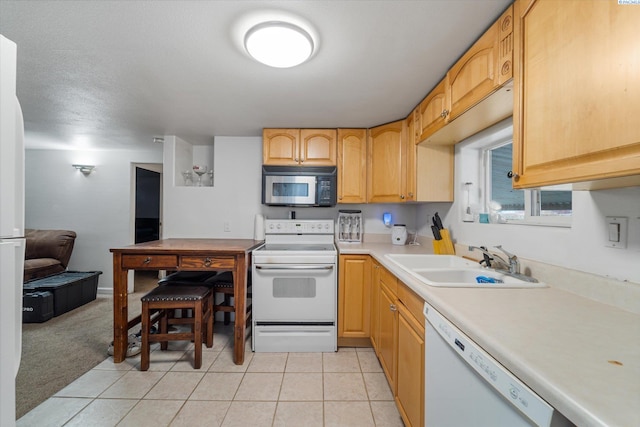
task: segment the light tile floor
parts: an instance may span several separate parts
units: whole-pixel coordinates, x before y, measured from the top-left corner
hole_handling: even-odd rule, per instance
[[[390,426],[403,426],[388,383],[372,349],[340,348],[337,353],[252,353],[247,342],[244,365],[238,366],[232,362],[232,329],[216,324],[213,349],[203,348],[203,362],[201,370],[192,369],[193,352],[191,342],[171,342],[168,351],[161,352],[157,343],[152,353],[149,372],[139,372],[140,357],[129,358],[117,365],[109,358],[18,420],[16,426],[154,426],[302,426]]]

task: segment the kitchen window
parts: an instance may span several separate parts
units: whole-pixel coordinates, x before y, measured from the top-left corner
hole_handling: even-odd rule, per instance
[[[572,193],[570,184],[542,187],[537,189],[519,190],[512,188],[512,181],[506,174],[512,169],[512,141],[489,146],[484,148],[483,164],[485,183],[485,195],[484,206],[493,221],[519,224],[570,227],[572,210]]]

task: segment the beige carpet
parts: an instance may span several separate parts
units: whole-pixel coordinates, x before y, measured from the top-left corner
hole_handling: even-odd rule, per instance
[[[23,324],[23,343],[21,363],[16,382],[16,415],[18,419],[107,358],[107,348],[113,337],[113,304],[112,297],[98,295],[97,299],[85,305],[43,323]],[[157,275],[153,272],[136,272],[135,293],[129,295],[129,314],[130,318],[140,313],[140,296],[157,283]],[[139,326],[129,331],[135,332],[139,331]]]

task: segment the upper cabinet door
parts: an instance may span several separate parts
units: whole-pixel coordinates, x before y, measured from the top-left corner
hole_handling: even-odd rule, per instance
[[[563,0],[527,0],[516,2],[514,85],[515,89],[514,130],[514,187],[523,188],[554,184],[591,181],[582,188],[633,185],[640,185],[640,127],[638,120],[640,109],[640,44],[638,40],[638,26],[640,22],[640,6],[620,5],[617,0],[597,1]],[[605,178],[616,178],[608,181],[593,182]]]
[[[300,129],[300,166],[335,166],[337,153],[336,142],[336,129]]]
[[[476,42],[447,73],[449,96],[448,120],[453,120],[492,92],[496,87],[496,68],[498,62],[496,52],[498,33],[498,27],[495,23]]]
[[[405,198],[404,190],[406,185],[406,179],[404,166],[405,162],[405,146],[403,140],[403,120],[369,129],[368,145],[367,149],[368,153],[368,201],[375,203],[403,202]]]
[[[419,120],[416,124],[419,128],[419,142],[423,140],[444,126],[446,122],[448,113],[447,107],[448,103],[446,92],[446,79],[443,79],[427,96],[419,105]]]
[[[300,129],[263,129],[263,164],[268,165],[298,165],[300,156],[299,149]]]
[[[338,203],[366,203],[367,169],[367,129],[338,129],[337,133],[338,159],[337,171],[338,175]]]
[[[416,137],[417,134],[416,125],[419,116],[418,109],[417,107],[405,120],[403,132],[404,132],[403,139],[405,142],[405,180],[405,201],[416,201],[416,185],[416,171],[417,166],[416,159],[417,144]]]

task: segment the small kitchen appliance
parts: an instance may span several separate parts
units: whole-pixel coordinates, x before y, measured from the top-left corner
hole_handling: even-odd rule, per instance
[[[407,238],[407,230],[405,224],[394,224],[392,231],[392,243],[395,245],[405,245]]]
[[[324,167],[315,167],[273,166],[263,165],[262,182],[262,204],[276,206],[303,206],[330,207],[335,205],[337,200],[337,170],[336,166]]]
[[[337,251],[334,244],[334,220],[295,220],[291,219],[275,220],[266,219],[265,224],[265,245],[252,253],[252,347],[255,352],[328,352],[337,351]]]
[[[339,210],[337,240],[340,242],[354,242],[361,243],[362,241],[363,229],[362,214],[360,210]]]

